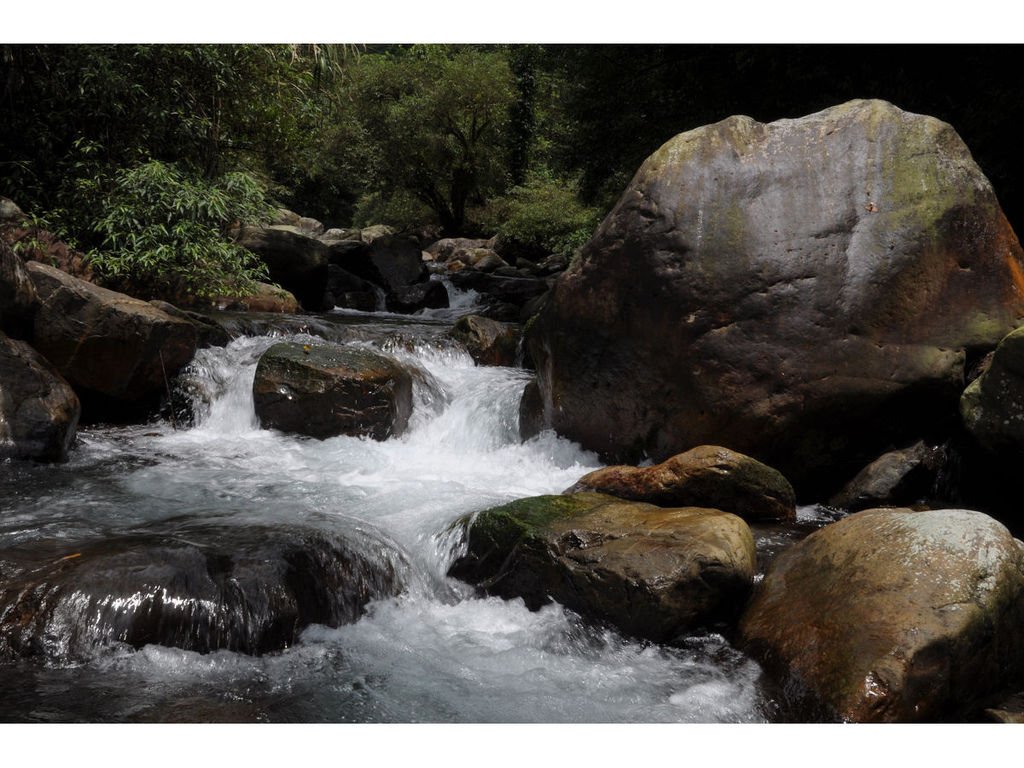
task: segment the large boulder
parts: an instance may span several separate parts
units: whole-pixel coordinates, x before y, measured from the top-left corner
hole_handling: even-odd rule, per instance
[[[703,443],[719,443],[776,466],[806,495],[829,492],[888,447],[944,430],[955,422],[966,354],[992,348],[1024,315],[1024,255],[989,183],[952,127],[931,117],[910,114],[882,101],[855,101],[802,118],[764,124],[737,116],[676,136],[647,159],[612,212],[556,284],[529,337],[548,425],[612,461],[634,461],[645,455],[658,460]]]
[[[521,326],[500,322],[476,315],[467,315],[462,317],[455,323],[450,335],[463,345],[477,364],[512,367],[516,364],[521,336]]]
[[[0,658],[32,656],[63,663],[86,658],[103,649],[122,644],[137,648],[153,643],[203,653],[224,649],[253,655],[283,650],[296,642],[302,629],[311,624],[337,626],[357,621],[369,601],[395,595],[402,589],[405,576],[404,559],[384,543],[363,535],[342,535],[295,527],[227,526],[191,523],[184,527],[178,522],[173,530],[161,525],[96,541],[49,540],[0,553],[0,569],[5,575],[0,591]]]
[[[0,239],[0,330],[15,338],[25,338],[30,332],[34,313],[38,305],[38,301],[32,280],[23,261],[6,242]]]
[[[646,502],[665,507],[695,506],[716,508],[730,512],[749,521],[777,520],[792,521],[796,518],[795,496],[792,486],[778,471],[744,455],[719,446],[700,446],[652,467],[614,466],[600,469],[583,476],[567,493],[596,492],[608,494],[619,498]]]
[[[262,355],[257,366],[253,387],[255,410],[263,427],[324,439],[338,435],[367,436],[377,440],[400,434],[406,428],[412,409],[412,377],[408,371],[391,358],[369,349],[325,343],[311,345],[283,342],[273,346]]]
[[[133,415],[135,408],[151,408],[167,391],[169,380],[193,358],[197,344],[197,331],[192,322],[172,316],[148,303],[77,279],[55,268],[33,262],[27,265],[41,303],[33,327],[32,345],[48,359],[86,402],[87,416],[92,403],[93,415],[108,418]]]
[[[546,496],[524,499],[479,513],[469,525],[467,552],[452,565],[449,575],[481,586],[489,593],[506,598],[521,598],[533,610],[553,599],[584,616],[613,624],[629,634],[664,642],[695,628],[732,620],[742,608],[753,584],[755,553],[751,531],[739,517],[716,510],[696,508],[664,509],[647,504],[624,501],[600,494],[583,493],[571,496]]]
[[[328,246],[297,226],[287,225],[275,225],[264,227],[247,225],[242,228],[237,239],[238,244],[258,255],[268,268],[271,280],[292,293],[306,310],[319,311],[323,308],[324,293],[327,280]]]
[[[358,257],[341,263],[350,272],[381,287],[388,292],[400,287],[425,282],[429,275],[422,261],[420,248],[412,239],[395,235],[387,235],[375,239],[371,242],[368,250]]]
[[[1011,332],[999,343],[986,370],[965,389],[960,401],[960,411],[965,427],[983,447],[994,453],[1008,452],[1015,461],[1024,453],[1024,327]]]
[[[42,461],[65,461],[72,443],[80,415],[80,402],[72,389],[49,362],[24,342],[12,340],[0,332],[0,460],[11,458],[24,458]]]
[[[1024,545],[995,520],[976,511],[877,509],[857,513],[815,532],[777,557],[755,594],[740,623],[740,646],[786,678],[785,688],[795,702],[823,704],[831,716],[858,722],[925,721],[968,717],[1024,673]]]

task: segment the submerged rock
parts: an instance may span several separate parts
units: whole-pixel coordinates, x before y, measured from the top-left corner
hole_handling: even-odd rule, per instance
[[[22,458],[43,461],[65,461],[74,438],[81,410],[79,401],[73,390],[48,361],[25,343],[8,338],[0,331],[0,461],[7,458]]]
[[[500,322],[476,315],[468,315],[460,318],[455,324],[451,332],[452,337],[463,345],[477,364],[512,367],[516,364],[521,336],[521,327],[512,324]]]
[[[257,366],[253,388],[255,411],[263,427],[324,439],[338,435],[365,436],[380,440],[403,433],[412,411],[412,377],[408,371],[391,358],[371,350],[325,343],[306,345],[295,343],[281,343],[273,346],[262,355]]]
[[[293,527],[193,525],[170,530],[157,527],[80,545],[61,539],[0,553],[0,571],[6,576],[0,588],[0,657],[40,656],[56,662],[87,658],[100,649],[122,643],[137,648],[153,643],[203,653],[221,650],[260,655],[293,646],[303,628],[313,623],[335,627],[358,620],[368,601],[395,595],[403,588],[405,561],[381,542]]]
[[[906,722],[964,718],[1024,674],[1024,545],[995,520],[979,512],[960,510],[921,511],[877,509],[857,513],[821,529],[777,556],[740,622],[740,646],[788,679],[786,688],[796,699],[821,702],[838,718],[857,722]]]
[[[701,444],[720,443],[779,468],[802,494],[832,494],[848,476],[887,448],[955,426],[966,351],[977,352],[993,346],[1024,316],[1024,255],[989,183],[952,127],[934,118],[908,113],[882,101],[854,101],[799,119],[764,124],[738,116],[676,136],[647,159],[612,212],[559,280],[528,336],[550,425],[610,461],[631,462],[645,454],[659,460]]]
[[[192,322],[174,317],[146,302],[84,282],[52,267],[33,262],[27,265],[41,303],[33,327],[32,345],[49,360],[84,400],[87,414],[117,419],[154,405],[166,394],[169,380],[193,358],[197,343],[197,332]]]
[[[586,475],[565,493],[592,492],[605,493],[619,498],[646,502],[662,506],[685,506],[710,507],[730,512],[749,521],[775,520],[792,521],[796,518],[795,496],[792,486],[778,471],[742,454],[717,446],[700,446],[650,467],[614,466],[600,469]]]
[[[453,564],[448,575],[479,585],[488,593],[507,598],[523,598],[527,606],[535,610],[552,599],[589,618],[609,622],[629,634],[664,642],[697,627],[728,621],[738,615],[751,589],[755,566],[754,542],[749,527],[738,517],[718,510],[695,508],[664,509],[647,504],[623,501],[603,494],[583,493],[570,496],[546,496],[524,499],[479,513],[469,526],[467,553]]]

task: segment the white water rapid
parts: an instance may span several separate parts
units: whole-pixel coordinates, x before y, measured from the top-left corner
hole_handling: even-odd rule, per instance
[[[518,439],[518,401],[529,374],[517,369],[476,366],[465,351],[431,338],[384,343],[384,350],[417,369],[414,414],[406,434],[383,442],[343,437],[320,441],[261,429],[254,414],[251,387],[258,356],[283,335],[238,338],[225,348],[202,349],[183,379],[195,402],[195,426],[175,430],[170,424],[85,430],[71,464],[57,470],[25,469],[37,483],[3,521],[6,542],[58,535],[100,535],[106,530],[161,521],[208,519],[236,524],[299,525],[368,532],[403,553],[411,576],[400,596],[371,603],[361,620],[335,629],[314,625],[289,650],[260,657],[222,651],[206,655],[158,646],[104,653],[78,667],[17,665],[0,672],[0,681],[27,691],[8,705],[37,715],[28,719],[312,721],[337,722],[753,722],[765,720],[759,668],[715,635],[694,637],[678,648],[642,643],[590,626],[556,604],[532,613],[521,602],[480,597],[445,574],[462,541],[458,521],[468,514],[521,497],[560,492],[599,464],[595,456],[548,432],[523,444]],[[320,338],[286,333],[283,338],[317,344]],[[54,688],[75,693],[58,700],[44,693]]]

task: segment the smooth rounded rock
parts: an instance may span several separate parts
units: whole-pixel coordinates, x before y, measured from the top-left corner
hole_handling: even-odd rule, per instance
[[[51,662],[66,663],[84,659],[122,644],[135,648],[156,644],[204,653],[222,650],[262,655],[295,645],[302,629],[312,623],[335,627],[359,620],[368,601],[397,595],[405,584],[407,566],[401,554],[365,534],[339,534],[288,526],[226,526],[178,522],[172,530],[163,524],[97,541],[51,540],[0,553],[0,570],[5,577],[0,589],[0,658],[38,657]]]
[[[409,372],[393,359],[368,349],[325,343],[308,345],[286,342],[274,345],[262,355],[257,366],[253,387],[255,411],[263,427],[324,439],[340,435],[365,436],[378,440],[401,434],[407,425],[412,409],[412,378]]]
[[[719,446],[700,446],[650,467],[616,466],[599,469],[584,476],[565,493],[598,492],[624,499],[647,502],[661,506],[685,506],[710,507],[730,512],[748,521],[778,520],[791,521],[796,518],[795,496],[792,486],[778,471],[744,455]]]
[[[796,702],[817,702],[836,718],[858,722],[908,722],[963,719],[978,710],[1024,674],[1024,546],[999,523],[978,511],[878,509],[859,512],[821,529],[777,556],[739,623],[739,645],[785,679],[785,689]]]
[[[612,212],[559,280],[528,336],[550,425],[613,463],[664,458],[701,444],[721,444],[777,467],[806,496],[827,495],[886,448],[955,427],[966,355],[992,347],[1024,317],[1024,255],[990,185],[953,128],[937,119],[905,112],[883,101],[853,101],[806,117],[764,124],[738,116],[676,136],[647,159]]]
[[[479,365],[514,366],[517,359],[522,330],[514,324],[500,322],[476,315],[467,315],[460,318],[455,324],[451,332],[452,337],[462,344]]]
[[[197,331],[192,322],[172,316],[148,303],[80,280],[52,267],[32,262],[27,265],[41,304],[35,316],[31,344],[48,359],[81,396],[91,395],[96,408],[104,407],[104,418],[115,418],[119,406],[149,407],[166,394],[169,381],[193,358],[197,343]]]
[[[553,600],[591,619],[609,622],[628,634],[663,642],[695,628],[730,621],[739,613],[751,589],[755,567],[754,543],[749,527],[738,517],[718,510],[695,508],[666,509],[647,504],[627,502],[601,494],[583,493],[570,496],[546,496],[524,499],[479,513],[469,525],[467,553],[453,564],[448,575],[479,585],[488,593],[507,598],[522,598],[531,610]]]
[[[13,340],[0,333],[0,460],[7,458],[20,458],[54,462],[65,461],[74,439],[81,411],[79,400],[72,389],[49,362],[24,342]]]

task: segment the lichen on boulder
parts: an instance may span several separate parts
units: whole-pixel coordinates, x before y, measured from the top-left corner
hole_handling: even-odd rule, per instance
[[[764,124],[740,115],[674,137],[646,160],[613,210],[558,281],[526,339],[536,366],[546,425],[614,463],[659,460],[701,444],[724,444],[781,470],[803,497],[826,497],[849,478],[849,468],[863,466],[886,449],[956,425],[966,357],[991,348],[1024,317],[1024,254],[991,186],[952,127],[932,117],[909,113],[883,101],[857,100],[804,117]]]

